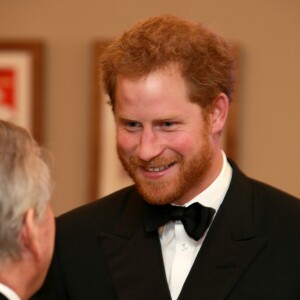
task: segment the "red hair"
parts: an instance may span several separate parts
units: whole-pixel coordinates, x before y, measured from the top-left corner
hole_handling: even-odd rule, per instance
[[[199,103],[203,107],[208,106],[219,93],[224,92],[230,100],[233,91],[233,87],[235,76],[235,55],[232,47],[219,36],[206,28],[201,24],[182,19],[178,17],[167,15],[148,18],[137,23],[126,31],[107,47],[101,59],[101,71],[104,88],[110,98],[112,106],[114,107],[115,97],[116,81],[118,75],[135,78],[148,74],[153,71],[166,67],[173,64],[178,66],[180,72],[186,82],[189,95],[191,101]]]

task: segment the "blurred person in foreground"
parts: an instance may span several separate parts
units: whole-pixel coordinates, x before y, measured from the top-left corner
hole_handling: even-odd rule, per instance
[[[0,299],[19,300],[27,299],[39,289],[42,284],[47,272],[53,252],[55,226],[54,217],[48,202],[51,194],[52,184],[49,169],[42,150],[36,143],[30,134],[24,129],[11,123],[0,120]]]
[[[40,299],[99,300],[171,300],[217,300],[221,299],[240,300],[275,300],[300,299],[300,203],[297,198],[248,177],[241,172],[234,162],[227,158],[221,147],[220,137],[226,122],[232,94],[235,74],[235,59],[231,47],[220,37],[200,24],[170,16],[158,16],[141,21],[126,31],[109,46],[102,58],[102,76],[105,90],[109,96],[116,124],[117,152],[125,168],[136,184],[109,195],[101,200],[76,209],[60,217],[57,221],[57,235],[54,259],[44,286],[38,295]]]

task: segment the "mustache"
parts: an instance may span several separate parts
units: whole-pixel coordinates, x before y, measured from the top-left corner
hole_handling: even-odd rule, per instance
[[[182,160],[182,157],[178,154],[175,155],[169,158],[160,156],[154,158],[148,161],[141,160],[141,159],[136,156],[131,157],[130,160],[130,164],[144,168],[153,168],[162,166],[169,165],[173,164]]]

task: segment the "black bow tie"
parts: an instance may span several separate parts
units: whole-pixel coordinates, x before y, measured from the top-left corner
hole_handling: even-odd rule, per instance
[[[144,213],[144,219],[145,229],[148,233],[156,230],[160,227],[166,224],[171,221],[175,221],[180,220],[184,226],[185,230],[189,236],[198,241],[203,235],[208,227],[215,212],[213,208],[206,207],[197,202],[187,207],[176,206],[170,205],[151,205],[145,202]]]

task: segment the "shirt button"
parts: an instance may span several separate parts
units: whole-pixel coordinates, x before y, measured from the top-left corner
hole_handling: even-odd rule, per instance
[[[188,249],[188,245],[186,243],[182,243],[181,246],[181,251],[186,251]]]

